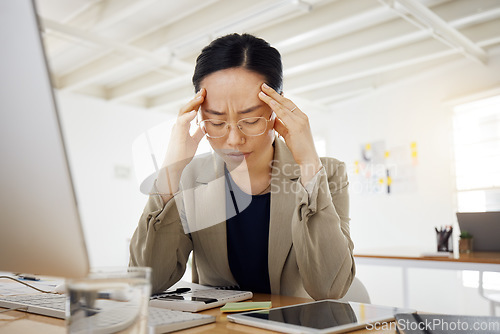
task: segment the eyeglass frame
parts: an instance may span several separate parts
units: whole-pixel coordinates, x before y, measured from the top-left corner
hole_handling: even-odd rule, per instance
[[[267,128],[268,122],[269,122],[273,121],[271,119],[276,116],[274,112],[272,112],[269,119],[263,116],[246,117],[241,119],[236,122],[232,122],[224,121],[216,119],[208,119],[200,120],[201,116],[201,110],[200,108],[199,113],[200,116],[196,118],[196,123],[197,125],[202,131],[206,136],[212,139],[216,139],[225,137],[229,132],[229,126],[232,124],[236,124],[236,128],[242,133],[246,136],[254,137],[259,136],[265,133]],[[266,127],[262,133],[255,135],[249,135],[244,132],[240,127],[238,123],[247,119],[251,119],[252,118],[263,118],[266,122]],[[212,120],[226,123],[225,130],[226,128],[226,132],[223,136],[213,137],[208,134],[201,125],[201,123],[206,121],[210,121]]]

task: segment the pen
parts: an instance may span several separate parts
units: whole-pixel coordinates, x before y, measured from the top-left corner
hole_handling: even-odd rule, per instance
[[[152,297],[151,295],[151,299],[157,299],[170,297],[172,295],[176,294],[180,294],[185,293],[191,291],[191,289],[189,288],[177,288],[176,290],[172,291],[167,291],[153,295]]]
[[[16,276],[18,277],[18,279],[22,280],[39,281],[40,279],[35,276],[31,275],[24,274],[20,274]]]
[[[177,288],[176,290],[171,293],[183,293],[191,291],[191,289],[189,288]]]

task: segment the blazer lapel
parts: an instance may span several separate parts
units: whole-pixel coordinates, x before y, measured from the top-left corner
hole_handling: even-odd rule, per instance
[[[225,185],[224,168],[224,164],[222,159],[218,155],[214,153],[212,158],[208,159],[204,165],[199,171],[192,194],[193,198],[188,199],[184,202],[193,204],[190,211],[194,218],[190,220],[196,225],[191,226],[194,230],[193,238],[197,239],[198,251],[202,251],[208,261],[211,270],[227,280],[234,280],[230,271],[227,253],[226,221]]]
[[[196,169],[196,179],[194,184],[188,185],[186,188],[182,187],[182,195],[185,208],[185,212],[187,228],[185,228],[185,233],[191,233],[203,230],[207,228],[221,224],[226,221],[225,205],[225,201],[220,198],[224,198],[225,190],[225,182],[223,170],[223,162],[215,153],[208,157],[203,159],[203,164]]]
[[[300,175],[300,170],[286,144],[280,139],[276,137],[275,142],[275,150],[272,170],[271,191],[271,209],[269,239],[268,264],[271,287],[271,294],[280,294],[281,275],[287,257],[292,246],[292,240],[291,225],[293,213],[295,206],[295,193],[296,181]]]

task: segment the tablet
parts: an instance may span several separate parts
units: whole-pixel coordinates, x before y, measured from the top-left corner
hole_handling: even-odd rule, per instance
[[[395,314],[400,313],[412,313],[416,310],[351,302],[342,302],[334,300],[323,300],[314,302],[276,308],[268,310],[255,311],[231,315],[227,316],[228,320],[232,322],[253,326],[286,333],[338,333],[363,328],[371,324],[380,323],[394,320]]]

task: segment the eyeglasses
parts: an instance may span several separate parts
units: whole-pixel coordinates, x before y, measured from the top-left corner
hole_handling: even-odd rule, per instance
[[[244,134],[248,136],[257,136],[261,135],[266,132],[267,127],[267,123],[271,121],[272,115],[270,119],[260,116],[262,117],[254,117],[244,118],[240,120],[236,123],[237,128]],[[222,120],[212,119],[205,119],[207,120],[200,121],[199,125],[202,130],[204,134],[211,138],[219,138],[223,137],[228,134],[230,123]]]

